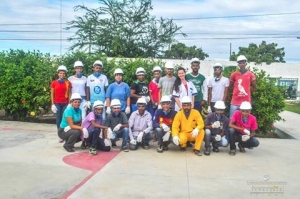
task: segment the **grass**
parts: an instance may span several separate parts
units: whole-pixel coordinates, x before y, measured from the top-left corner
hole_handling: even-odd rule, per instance
[[[285,106],[284,110],[292,112],[299,114],[300,114],[300,102],[298,101],[294,101],[296,102],[286,102],[286,106]]]

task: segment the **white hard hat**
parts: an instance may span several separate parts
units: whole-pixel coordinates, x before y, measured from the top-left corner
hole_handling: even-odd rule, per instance
[[[79,67],[83,67],[84,66],[82,62],[80,61],[75,61],[74,66],[74,68]]]
[[[122,69],[118,68],[116,70],[115,68],[114,75],[119,74],[123,74],[123,73]]]
[[[103,102],[99,100],[98,100],[94,102],[93,107],[94,108],[103,108],[104,106]]]
[[[137,100],[137,104],[147,104],[146,99],[142,97]]]
[[[223,70],[223,67],[221,63],[215,63],[213,67],[214,69],[217,68],[221,68],[219,69]]]
[[[67,71],[67,70],[66,66],[62,65],[57,68],[57,72],[62,71],[68,72]]]
[[[167,68],[174,69],[174,65],[172,61],[167,61],[165,64],[165,68]]]
[[[82,99],[80,94],[78,93],[72,93],[70,100],[76,100],[80,99],[81,100]]]
[[[102,68],[103,66],[103,65],[102,61],[98,60],[96,60],[93,65],[93,67],[97,65],[101,66]]]
[[[191,98],[188,96],[184,96],[181,100],[182,105],[184,103],[191,103]]]
[[[217,101],[214,106],[215,109],[226,109],[225,103],[222,101]]]
[[[200,60],[197,58],[192,58],[191,60],[191,64],[195,63],[199,63],[200,65]]]
[[[118,99],[114,99],[111,101],[111,105],[109,106],[114,107],[120,107],[121,105],[120,100]]]
[[[153,72],[157,71],[161,72],[162,70],[160,66],[155,66],[152,71]]]
[[[165,95],[164,97],[163,95],[160,101],[161,102],[171,102],[171,101],[170,97]]]
[[[250,102],[245,101],[243,102],[242,102],[239,108],[242,110],[251,110],[252,108],[252,106],[251,106]]]
[[[145,75],[146,72],[144,68],[140,67],[139,66],[136,70],[136,73],[134,74],[139,75]]]
[[[237,58],[237,62],[242,61],[247,61],[247,58],[243,55],[239,55]]]

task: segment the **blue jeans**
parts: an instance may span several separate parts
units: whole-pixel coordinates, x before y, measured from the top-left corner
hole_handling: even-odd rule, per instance
[[[89,135],[88,140],[87,138],[87,143],[92,147],[96,148],[97,146],[98,139],[100,134],[101,130],[100,128],[94,128],[88,131]]]
[[[115,138],[111,140],[113,146],[114,145],[116,144],[116,139],[120,137],[122,137],[122,149],[126,147],[127,147],[127,143],[129,138],[129,129],[126,127],[122,128],[119,131],[113,132],[115,136]]]
[[[153,119],[155,112],[157,109],[157,108],[155,109],[153,108],[153,104],[149,104],[148,109],[149,107],[149,112],[151,115]]]
[[[56,121],[57,129],[59,129],[61,121],[62,121],[62,118],[64,110],[67,108],[68,104],[61,104],[55,103],[56,109],[57,107],[56,117]]]
[[[230,119],[234,112],[239,109],[239,105],[230,105],[230,115],[229,119]]]

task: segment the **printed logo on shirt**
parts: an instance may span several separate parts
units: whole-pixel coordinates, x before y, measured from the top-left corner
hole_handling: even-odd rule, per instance
[[[99,94],[101,93],[101,88],[99,86],[95,86],[94,89],[94,93]]]
[[[92,79],[91,78],[90,82],[94,82],[96,80]]]
[[[143,87],[141,92],[141,96],[142,95],[148,94],[148,88],[144,86]]]

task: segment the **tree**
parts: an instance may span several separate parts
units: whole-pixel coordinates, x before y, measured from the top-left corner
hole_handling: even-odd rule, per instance
[[[191,59],[194,57],[196,57],[202,60],[210,56],[204,52],[203,52],[202,48],[198,48],[194,45],[189,47],[182,43],[177,43],[172,45],[170,50],[165,51],[165,56],[164,54],[163,58],[172,59]]]
[[[285,55],[284,48],[277,48],[278,44],[274,43],[268,44],[264,41],[262,41],[262,42],[258,47],[255,43],[250,43],[248,47],[239,47],[239,51],[236,55],[235,51],[230,57],[231,62],[232,61],[236,61],[238,55],[245,55],[247,58],[249,62],[255,62],[258,64],[264,62],[268,64],[270,64],[274,62],[278,62],[285,63],[284,58]]]
[[[149,14],[153,8],[150,0],[125,0],[121,1],[115,0],[99,0],[100,5],[101,6],[95,9],[91,9],[83,5],[78,5],[73,9],[76,11],[85,11],[85,13],[82,17],[77,16],[75,20],[68,22],[68,27],[65,29],[76,29],[75,35],[67,39],[75,42],[70,48],[70,50],[80,50],[97,53],[98,52],[103,52],[108,56],[139,57],[158,57],[163,51],[174,39],[175,34],[179,32],[181,28],[176,25],[171,19],[165,19],[163,18],[157,19]],[[178,33],[184,36],[186,34]]]

